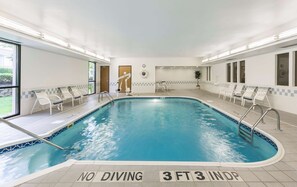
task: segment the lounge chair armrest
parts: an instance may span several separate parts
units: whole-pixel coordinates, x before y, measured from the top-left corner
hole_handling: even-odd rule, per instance
[[[56,98],[59,100],[62,100],[60,96],[59,98],[59,96],[55,94],[51,94],[50,96],[49,94],[49,97]]]

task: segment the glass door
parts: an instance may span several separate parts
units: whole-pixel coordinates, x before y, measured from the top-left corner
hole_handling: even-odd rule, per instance
[[[89,74],[88,85],[88,93],[90,94],[94,94],[96,91],[96,66],[95,62],[89,62],[89,71],[88,76]]]

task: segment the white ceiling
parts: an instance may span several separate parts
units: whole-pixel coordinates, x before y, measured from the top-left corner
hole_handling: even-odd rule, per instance
[[[297,26],[297,0],[0,0],[0,15],[5,15],[30,24],[37,29],[59,35],[73,43],[81,44],[104,54],[114,57],[201,57],[217,51],[224,51],[255,39],[254,37],[260,37],[272,34]]]

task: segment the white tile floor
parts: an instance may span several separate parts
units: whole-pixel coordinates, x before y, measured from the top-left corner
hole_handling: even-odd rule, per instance
[[[74,163],[71,167],[66,167],[38,177],[33,180],[26,181],[18,186],[97,186],[186,186],[252,186],[297,186],[297,116],[285,112],[281,112],[281,132],[275,130],[276,126],[276,121],[272,114],[265,119],[266,123],[259,125],[259,128],[272,135],[280,141],[284,147],[286,152],[284,158],[275,164],[264,167],[252,168],[238,168],[190,166],[140,166],[118,165],[114,164],[110,165],[86,164]],[[57,113],[53,116],[49,116],[47,111],[14,119],[13,122],[39,134],[43,134],[54,128],[58,127],[62,124],[72,121],[77,117],[99,106],[96,96],[89,97],[88,102],[72,109],[68,106],[63,113]],[[237,171],[243,180],[243,182],[182,182],[160,183],[159,172],[163,170],[206,170]],[[144,171],[143,181],[139,183],[81,183],[75,182],[83,171],[137,171]],[[238,117],[247,109],[236,104],[218,99],[217,95],[200,90],[177,90],[175,91],[163,92],[155,94],[148,94],[146,95],[187,96],[196,97],[206,102],[210,102],[214,106]],[[17,139],[25,139],[29,137],[17,132],[10,128],[0,125],[0,131],[4,133],[0,140],[0,145],[4,145]],[[253,114],[248,116],[246,122],[253,123],[259,115],[254,111]]]

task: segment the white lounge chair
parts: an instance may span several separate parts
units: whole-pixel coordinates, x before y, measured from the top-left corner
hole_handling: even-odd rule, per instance
[[[215,83],[214,85],[219,87],[218,97],[219,99],[222,95],[224,97],[225,92],[226,92],[228,84],[227,86],[227,84]]]
[[[235,86],[237,85],[234,84],[229,84],[229,86],[223,91],[224,95],[223,99],[225,100],[228,96],[230,99],[229,101],[231,101],[232,98],[235,90]]]
[[[245,106],[245,102],[248,101],[253,101],[255,94],[256,88],[258,87],[247,87],[244,93],[241,98],[241,105],[244,106]]]
[[[235,89],[232,94],[230,91],[227,96],[230,97],[230,102],[233,98],[237,97],[241,97],[243,95],[244,89],[244,85],[240,84],[237,84]],[[235,100],[234,101],[235,103]]]
[[[157,82],[156,83],[156,91],[162,90],[163,91],[168,91],[168,86],[166,82],[167,81],[159,81]]]
[[[74,106],[74,102],[76,99],[79,103],[80,104],[81,95],[80,94],[74,95],[72,95],[69,91],[67,87],[60,87],[57,89],[59,89],[61,96],[64,101],[70,99],[71,99],[72,103],[72,106]]]
[[[49,95],[44,91],[46,90],[35,90],[33,91],[36,96],[36,99],[31,111],[31,115],[32,114],[35,107],[38,102],[40,106],[42,106],[49,105],[50,111],[50,115],[52,115],[52,109],[55,105],[59,110],[63,111],[63,101],[59,96],[54,94],[50,95]]]
[[[264,87],[259,87],[256,94],[255,93],[255,97],[253,99],[253,104],[256,104],[256,102],[260,102],[259,101],[263,103],[265,100],[266,98],[269,109],[271,106],[269,99],[267,95],[268,95],[268,92],[270,88]]]
[[[79,89],[75,86],[70,86],[72,87],[69,87],[73,96],[80,96],[81,98],[81,102],[83,102],[83,99],[88,96],[88,93],[86,91]]]

